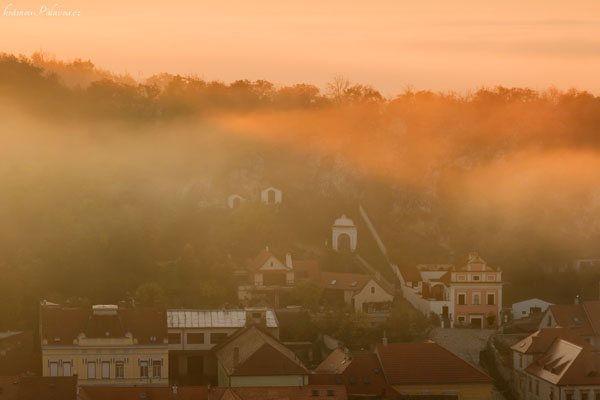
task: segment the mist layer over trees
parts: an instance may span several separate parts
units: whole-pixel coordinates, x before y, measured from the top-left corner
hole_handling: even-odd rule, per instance
[[[170,307],[215,307],[238,303],[231,272],[267,244],[283,252],[291,250],[297,258],[321,258],[324,268],[343,269],[325,249],[333,220],[344,212],[359,222],[358,205],[363,204],[387,245],[393,263],[447,263],[469,250],[477,250],[489,263],[505,270],[507,301],[536,296],[560,303],[577,295],[596,297],[598,275],[542,274],[543,270],[579,258],[600,257],[600,97],[583,91],[533,90],[525,88],[484,88],[465,94],[408,90],[388,99],[373,88],[336,77],[324,91],[307,83],[281,87],[266,81],[209,82],[196,77],[161,74],[142,82],[96,69],[89,61],[61,62],[36,55],[31,58],[2,55],[0,59],[0,288],[0,329],[33,326],[39,299],[77,304],[116,302],[125,298],[154,299],[157,292]],[[251,200],[235,211],[225,207],[227,195],[245,192],[250,199],[269,184],[283,189],[284,203],[276,210]],[[386,275],[390,271],[365,230],[359,231],[359,251]]]

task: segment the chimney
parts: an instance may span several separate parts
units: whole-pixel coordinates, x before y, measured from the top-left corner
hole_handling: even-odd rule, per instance
[[[382,341],[383,346],[386,347],[388,344],[388,339],[386,335],[386,333],[384,330]]]
[[[234,369],[238,367],[239,363],[239,347],[234,347],[233,352],[233,363]]]
[[[574,300],[574,304],[578,305],[580,302],[579,295],[576,295]]]
[[[292,267],[293,269],[292,261],[292,257],[290,252],[287,252],[286,255],[286,266],[291,269]]]
[[[172,385],[172,392],[173,396],[177,396],[178,394],[178,388],[175,384],[173,387]]]

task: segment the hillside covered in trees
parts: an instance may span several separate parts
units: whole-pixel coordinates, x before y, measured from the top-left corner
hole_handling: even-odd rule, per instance
[[[335,77],[325,90],[305,83],[282,87],[266,81],[209,82],[193,76],[154,75],[143,82],[97,69],[90,61],[61,62],[37,54],[30,58],[0,55],[0,294],[0,329],[33,326],[39,299],[77,303],[109,303],[135,296],[143,299],[144,291],[159,287],[170,307],[216,307],[237,302],[231,272],[265,245],[295,254],[298,258],[331,257],[325,245],[330,238],[330,224],[343,213],[360,223],[359,203],[365,207],[387,246],[392,260],[400,264],[446,262],[475,249],[491,264],[505,270],[506,302],[521,298],[522,289],[555,302],[568,301],[575,295],[597,297],[599,275],[542,275],[544,268],[564,265],[577,258],[600,257],[600,97],[584,91],[534,90],[526,88],[483,88],[464,94],[410,90],[388,99],[371,87]],[[284,203],[274,210],[252,200],[236,211],[225,207],[228,194],[242,192],[252,199],[268,184],[283,189]],[[366,230],[359,226],[359,250],[378,268],[386,268]],[[344,268],[333,264],[324,268]]]

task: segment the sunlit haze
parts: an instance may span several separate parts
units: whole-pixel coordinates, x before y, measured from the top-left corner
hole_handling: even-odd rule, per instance
[[[25,17],[7,16],[7,10],[37,10],[44,5],[51,7],[53,3],[40,0],[7,0],[1,5],[4,15],[0,17],[0,46],[2,51],[27,55],[40,50],[63,60],[78,58],[90,59],[99,67],[118,73],[128,73],[137,79],[161,72],[176,74],[195,74],[208,80],[265,79],[280,84],[303,82],[322,86],[335,75],[343,75],[354,81],[372,85],[386,96],[394,95],[409,86],[419,89],[466,91],[484,86],[505,85],[542,89],[552,86],[600,91],[600,81],[597,72],[600,65],[600,2],[540,0],[532,1],[447,1],[443,0],[409,1],[380,0],[368,1],[311,0],[294,2],[276,0],[173,1],[61,1],[58,9],[81,11],[79,17]]]

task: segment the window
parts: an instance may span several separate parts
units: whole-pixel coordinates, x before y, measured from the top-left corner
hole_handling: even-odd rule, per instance
[[[464,324],[466,320],[465,316],[459,316],[458,319],[459,323]]]
[[[87,365],[87,379],[96,379],[96,363],[94,362],[88,362]]]
[[[371,383],[370,376],[365,376],[363,377],[363,381],[365,384],[369,384]]]
[[[540,388],[539,382],[540,381],[536,380],[535,385],[535,392],[536,396],[539,396]]]
[[[153,377],[156,378],[161,378],[162,376],[161,370],[162,364],[162,360],[153,360]]]
[[[340,375],[336,376],[335,381],[337,385],[339,385],[343,384],[343,380],[342,376],[338,376]]]
[[[466,294],[462,293],[460,294],[458,294],[458,304],[461,305],[465,305],[466,303]]]
[[[63,362],[62,367],[63,365],[63,376],[72,376],[71,367],[71,362]]]
[[[169,333],[168,336],[168,343],[171,344],[181,344],[181,334],[179,333]]]
[[[581,400],[589,400],[589,392],[586,392],[582,391],[581,394]]]
[[[203,344],[204,342],[204,334],[202,333],[188,333],[187,336],[187,344]]]
[[[522,354],[519,354],[519,367],[522,368],[523,366],[523,358]]]
[[[334,390],[330,389],[328,389],[327,392],[327,396],[329,397],[333,397],[335,395]]]
[[[552,316],[550,315],[547,322],[547,327],[551,327],[552,323]]]
[[[371,294],[374,294],[375,292],[375,287],[371,287]]]
[[[480,275],[472,275],[472,280],[475,281],[479,281],[480,279]]]
[[[143,378],[148,378],[148,362],[146,361],[140,361],[139,365],[140,367],[140,377]]]
[[[58,362],[50,362],[49,366],[50,370],[50,376],[58,376]]]
[[[554,388],[550,388],[550,391],[549,396],[550,400],[554,400]]]
[[[528,377],[528,392],[530,392],[531,394],[532,390],[532,381],[530,377]]]
[[[115,378],[120,379],[124,379],[124,363],[122,362],[116,362],[115,369]]]
[[[314,388],[311,392],[311,393],[313,397],[317,397],[319,396],[319,392],[318,390],[314,390]]]
[[[475,305],[480,305],[480,295],[478,294],[473,294],[472,304]]]
[[[357,378],[354,376],[350,376],[350,383],[352,384],[356,384],[357,382]]]
[[[566,400],[574,400],[574,398],[573,393],[566,393]]]
[[[597,392],[595,395],[595,400],[600,400],[600,392]]]
[[[102,379],[109,379],[110,377],[110,363],[108,362],[102,362],[101,367],[101,375]]]
[[[216,344],[220,343],[225,340],[228,336],[228,334],[226,333],[211,333],[210,336],[210,343],[212,344]]]
[[[495,294],[491,293],[492,294],[487,294],[487,304],[490,305],[494,305],[495,303]]]

